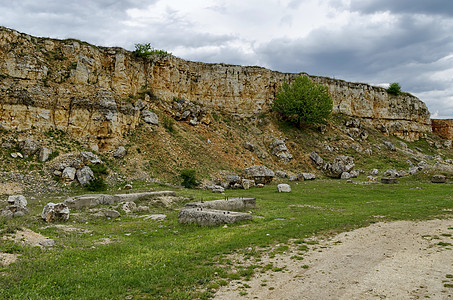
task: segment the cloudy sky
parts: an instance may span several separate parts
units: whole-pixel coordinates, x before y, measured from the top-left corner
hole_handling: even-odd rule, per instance
[[[399,82],[404,90],[417,96],[426,103],[434,118],[453,118],[453,0],[211,0],[79,0],[75,1],[59,0],[0,0],[0,25],[33,35],[57,38],[77,38],[100,46],[119,46],[133,51],[135,43],[150,43],[154,48],[166,50],[181,58],[197,61],[261,66],[283,72],[306,72],[313,75],[327,76],[357,82],[364,82],[376,85],[394,82]]]

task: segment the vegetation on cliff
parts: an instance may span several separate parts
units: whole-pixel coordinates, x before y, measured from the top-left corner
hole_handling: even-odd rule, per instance
[[[326,124],[332,111],[332,98],[330,95],[326,86],[316,83],[311,80],[306,76],[299,76],[291,83],[284,82],[282,85],[273,102],[272,109],[282,115],[288,120],[298,125],[302,123],[309,124]]]

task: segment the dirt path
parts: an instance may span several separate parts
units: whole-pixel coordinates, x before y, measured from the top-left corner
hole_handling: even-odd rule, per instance
[[[434,220],[419,222],[402,221],[386,223],[377,223],[367,227],[340,234],[317,245],[315,250],[311,250],[305,254],[303,260],[291,259],[289,253],[275,257],[273,262],[286,267],[284,272],[272,272],[259,274],[246,283],[249,287],[244,288],[244,281],[240,282],[236,281],[218,291],[216,299],[368,299],[453,299],[453,219],[448,220]],[[240,296],[240,292],[248,294]]]

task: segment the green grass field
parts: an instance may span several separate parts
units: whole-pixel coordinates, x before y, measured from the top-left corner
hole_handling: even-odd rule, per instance
[[[17,262],[0,270],[0,299],[207,299],[211,298],[215,289],[233,279],[243,278],[247,280],[253,273],[271,267],[257,265],[241,268],[236,272],[229,268],[225,255],[237,251],[253,253],[258,248],[264,248],[293,239],[301,240],[314,235],[330,234],[360,227],[379,221],[404,220],[418,220],[434,218],[451,218],[453,206],[452,184],[433,184],[426,182],[413,182],[401,179],[397,185],[369,184],[353,184],[340,180],[321,180],[291,183],[293,191],[289,193],[276,193],[276,184],[249,190],[227,190],[227,197],[257,197],[257,208],[252,211],[253,221],[221,227],[205,227],[182,225],[177,223],[178,210],[159,207],[152,208],[152,213],[167,213],[167,219],[161,222],[123,216],[120,220],[91,219],[74,223],[71,217],[67,225],[88,230],[87,232],[66,232],[54,227],[42,228],[47,225],[38,216],[43,204],[54,200],[50,198],[29,200],[32,214],[23,218],[4,221],[0,224],[3,236],[19,227],[26,227],[56,240],[57,245],[49,250],[18,245],[4,240],[0,240],[0,251],[22,254]],[[180,190],[179,194],[198,200],[218,199],[223,197],[206,191],[194,190]],[[114,242],[107,245],[100,245],[95,242],[108,237]]]

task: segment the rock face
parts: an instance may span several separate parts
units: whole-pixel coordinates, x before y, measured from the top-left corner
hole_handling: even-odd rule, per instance
[[[55,129],[64,131],[85,144],[103,150],[114,149],[121,144],[123,134],[135,129],[140,120],[141,112],[156,99],[172,104],[174,99],[188,99],[184,103],[197,103],[201,110],[205,109],[243,116],[259,114],[269,111],[275,93],[283,82],[305,74],[283,73],[259,67],[245,67],[233,65],[191,62],[169,55],[157,55],[145,60],[135,58],[130,52],[120,48],[98,47],[72,39],[58,40],[32,37],[0,26],[0,125],[6,129],[28,130],[34,127],[42,131]],[[408,140],[415,140],[426,132],[431,132],[430,114],[425,104],[415,97],[407,94],[397,96],[389,95],[383,88],[322,77],[310,76],[312,80],[326,85],[333,98],[333,111],[359,119],[361,123]],[[197,120],[204,114],[199,114],[189,121],[208,123],[210,118]],[[183,110],[180,117],[188,118]]]
[[[444,139],[453,140],[453,119],[432,119],[432,127],[433,133]]]

